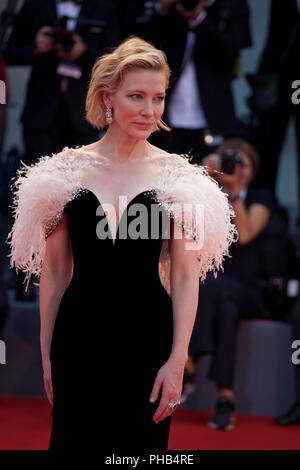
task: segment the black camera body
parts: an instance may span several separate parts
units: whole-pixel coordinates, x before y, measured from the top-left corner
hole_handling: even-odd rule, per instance
[[[74,44],[74,41],[72,37],[72,33],[67,29],[67,22],[69,18],[67,16],[63,16],[57,20],[57,25],[53,27],[53,31],[46,33],[49,36],[53,38],[54,42],[54,43],[61,51],[65,52],[69,52],[72,48]]]
[[[197,6],[199,2],[199,0],[180,0],[180,2],[183,8],[188,11],[193,11]]]
[[[67,23],[69,19],[73,19],[67,16],[63,16],[58,19],[56,26],[53,27],[53,31],[45,34],[53,38],[55,44],[61,51],[66,52],[70,52],[74,45],[73,32],[68,31]],[[78,26],[85,28],[88,31],[92,32],[94,27],[99,29],[97,30],[103,31],[106,25],[106,21],[99,21],[91,19],[85,19],[83,18],[78,20]]]
[[[231,148],[228,148],[221,152],[217,154],[220,156],[221,164],[221,171],[226,174],[232,175],[234,172],[237,164],[238,165],[243,166],[243,161],[241,155],[235,150]]]

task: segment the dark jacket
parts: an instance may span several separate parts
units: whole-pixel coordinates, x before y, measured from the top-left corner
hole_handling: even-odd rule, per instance
[[[57,20],[56,5],[55,0],[26,0],[16,19],[12,32],[4,52],[5,61],[9,65],[31,65],[32,69],[27,89],[26,103],[21,118],[25,127],[35,129],[46,129],[50,127],[58,104],[60,93],[61,76],[57,74],[56,70],[60,60],[52,51],[35,58],[33,53],[36,32],[43,26],[55,26]],[[82,77],[78,79],[68,78],[68,104],[73,127],[80,132],[87,133],[94,133],[95,131],[85,120],[85,102],[88,83],[92,67],[97,57],[101,55],[106,49],[117,44],[119,37],[117,14],[114,4],[108,0],[84,0],[79,15],[79,20],[88,19],[104,22],[103,31],[98,33],[89,31],[89,28],[77,24],[74,32],[80,35],[87,46],[87,51],[77,62],[82,70]]]
[[[295,80],[299,78],[300,66],[299,67],[300,49],[300,14],[297,8],[296,0],[291,0],[283,4],[280,0],[272,0],[269,24],[269,31],[258,69],[258,72],[262,74],[272,74],[280,71],[281,78],[291,80]]]
[[[246,0],[217,0],[214,4],[207,8],[207,17],[193,30],[196,34],[196,40],[194,48],[194,58],[201,101],[209,129],[213,134],[232,135],[237,132],[238,126],[235,116],[231,86],[231,82],[233,78],[233,70],[241,49],[251,45],[249,26],[249,11]],[[172,71],[170,85],[170,90],[166,102],[166,111],[169,97],[180,76],[188,29],[188,21],[181,16],[174,7],[167,16],[161,16],[155,13],[152,20],[151,38],[155,45],[166,52],[169,65]],[[167,110],[164,118],[168,123]]]

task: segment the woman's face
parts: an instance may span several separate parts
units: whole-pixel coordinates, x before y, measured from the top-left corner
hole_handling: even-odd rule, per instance
[[[111,127],[116,126],[123,131],[129,136],[136,139],[147,139],[151,134],[157,122],[163,114],[164,108],[164,102],[167,83],[165,72],[160,71],[154,71],[139,69],[126,72],[126,73],[117,91],[112,94],[108,94],[104,97],[105,105],[109,101],[112,107],[113,121]]]

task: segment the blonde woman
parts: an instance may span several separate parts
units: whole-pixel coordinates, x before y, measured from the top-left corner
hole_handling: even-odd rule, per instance
[[[77,148],[65,148],[57,154],[40,158],[36,165],[19,170],[15,184],[15,223],[9,236],[11,247],[11,266],[24,270],[28,281],[33,273],[40,277],[40,339],[46,393],[53,408],[52,428],[49,451],[68,451],[101,452],[108,456],[113,452],[128,455],[133,451],[141,455],[150,450],[167,450],[171,417],[180,400],[185,362],[197,307],[199,278],[204,279],[208,270],[217,272],[235,235],[227,199],[203,168],[191,165],[187,157],[167,153],[147,142],[151,133],[166,126],[161,120],[170,72],[164,53],[141,39],[131,37],[110,53],[97,60],[93,69],[86,101],[86,119],[98,129],[107,128],[105,135],[93,144]],[[205,217],[196,217],[196,207],[201,210]]]

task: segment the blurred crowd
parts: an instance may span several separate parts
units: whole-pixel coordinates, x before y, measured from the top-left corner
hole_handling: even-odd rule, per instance
[[[191,164],[206,166],[228,196],[235,213],[234,221],[239,234],[239,241],[231,247],[231,258],[226,259],[223,272],[216,279],[209,275],[204,283],[199,284],[199,301],[196,321],[190,344],[189,358],[184,379],[183,400],[196,388],[196,362],[202,354],[212,354],[212,360],[208,375],[215,383],[218,392],[215,411],[208,425],[216,429],[233,429],[236,403],[233,388],[236,358],[236,341],[239,320],[262,318],[290,323],[293,339],[300,339],[300,257],[299,227],[292,230],[289,208],[282,206],[275,193],[278,164],[290,116],[295,115],[298,166],[300,174],[300,108],[290,99],[300,71],[300,2],[296,0],[286,2],[282,13],[282,1],[272,0],[266,43],[254,73],[246,77],[252,91],[248,99],[249,121],[241,121],[236,115],[232,87],[233,82],[242,72],[241,50],[252,46],[247,0],[159,0],[153,1],[123,0],[25,0],[16,13],[8,9],[2,16],[1,36],[0,78],[6,85],[6,104],[0,104],[0,227],[1,247],[0,270],[0,334],[9,313],[8,289],[15,291],[15,301],[34,301],[36,293],[33,282],[25,293],[23,273],[16,275],[8,266],[8,248],[4,242],[12,226],[10,182],[22,160],[26,164],[34,163],[41,155],[51,155],[66,146],[87,145],[102,135],[85,121],[85,99],[90,73],[96,58],[118,44],[129,35],[138,35],[165,51],[172,72],[163,119],[172,129],[171,133],[162,130],[151,135],[150,142],[170,152],[189,154]],[[6,108],[12,98],[6,71],[8,66],[31,66],[20,122],[24,146],[23,153],[18,147],[4,148],[7,115]],[[300,366],[295,366],[295,402],[286,414],[275,419],[278,425],[300,424]],[[300,181],[298,199],[300,205]]]

